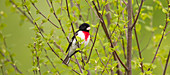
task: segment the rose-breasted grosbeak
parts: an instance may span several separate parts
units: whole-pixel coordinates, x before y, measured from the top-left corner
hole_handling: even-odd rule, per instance
[[[84,44],[85,47],[89,42],[90,38],[89,29],[90,31],[90,25],[86,23],[84,23],[79,26],[79,30],[74,34],[82,39],[80,40],[83,40],[83,42],[78,43],[80,44]],[[78,48],[78,44],[76,39],[75,36],[73,36],[71,42],[70,42],[68,47],[66,51],[66,54],[68,51],[68,53],[63,62],[64,64],[68,64],[70,60],[70,59],[74,54],[78,52],[78,51],[75,50]]]

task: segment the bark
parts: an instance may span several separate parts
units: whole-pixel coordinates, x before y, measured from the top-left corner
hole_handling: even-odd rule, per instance
[[[128,32],[127,45],[127,66],[128,68],[127,75],[132,75],[131,65],[131,61],[132,55],[131,57],[132,43],[132,27],[131,29],[132,23],[132,0],[128,0],[128,4],[127,8],[128,14],[128,22],[129,20],[128,25]]]

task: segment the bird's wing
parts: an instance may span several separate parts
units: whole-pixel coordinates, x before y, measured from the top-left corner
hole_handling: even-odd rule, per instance
[[[67,48],[66,53],[67,53],[72,44],[74,39],[75,39],[75,36],[73,36],[70,43],[69,42],[69,46]],[[77,36],[78,35],[78,31],[74,34]]]

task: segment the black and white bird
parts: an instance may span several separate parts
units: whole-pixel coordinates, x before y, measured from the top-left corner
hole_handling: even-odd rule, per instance
[[[85,44],[82,46],[86,46],[89,42],[90,38],[89,29],[90,31],[90,25],[86,23],[84,23],[79,26],[79,30],[75,33],[76,37],[77,37],[77,36],[81,38],[81,40],[82,40],[84,41],[78,43],[81,45],[81,44]],[[78,44],[76,40],[75,36],[73,36],[70,43],[69,44],[68,49],[67,47],[66,54],[68,51],[68,53],[64,60],[63,61],[64,64],[68,65],[71,57],[77,52],[79,52],[75,50],[78,48]]]

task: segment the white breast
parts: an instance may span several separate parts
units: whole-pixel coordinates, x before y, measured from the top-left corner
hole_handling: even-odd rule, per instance
[[[84,43],[85,47],[89,42],[90,38],[90,34],[88,37],[86,42],[85,39],[85,37],[84,33],[81,31],[79,31],[77,36],[81,38],[81,40],[84,40],[84,41],[79,44],[83,44]],[[73,46],[76,44],[76,40],[74,39],[72,43],[72,47]]]
[[[85,41],[82,42],[78,44],[83,44],[83,42],[85,47],[89,42],[90,38],[90,34],[88,37],[86,42],[85,40],[85,36],[83,32],[81,31],[79,31],[77,36],[81,38],[81,39]],[[71,45],[69,52],[69,55],[73,54],[78,47],[76,44],[76,39],[73,39],[72,43],[72,47]]]

